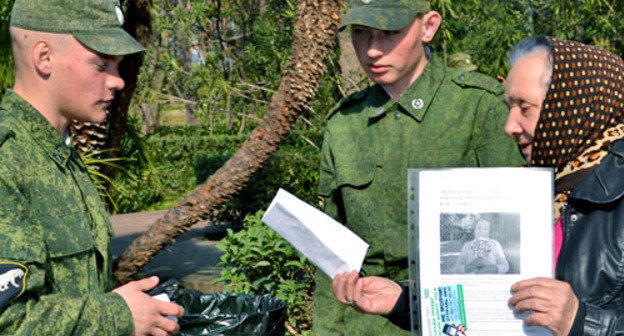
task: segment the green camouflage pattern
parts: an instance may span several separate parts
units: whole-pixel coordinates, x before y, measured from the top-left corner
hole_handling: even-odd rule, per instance
[[[340,30],[352,25],[360,25],[374,28],[382,30],[399,30],[409,24],[418,14],[430,11],[430,2],[423,0],[349,0],[347,11],[339,27]]]
[[[345,225],[370,244],[362,270],[363,275],[376,275],[398,280],[408,279],[407,245],[407,168],[471,167],[521,166],[525,163],[514,141],[503,133],[503,129],[508,111],[503,102],[504,89],[497,81],[482,74],[445,67],[434,54],[422,74],[400,98],[398,102],[394,102],[379,84],[347,97],[329,114],[321,157],[319,193],[325,200],[325,212]],[[401,335],[401,331],[376,317],[349,312],[350,308],[341,304],[333,297],[329,278],[317,271],[314,316],[314,334],[319,336],[338,335]]]
[[[0,103],[0,201],[0,262],[20,262],[28,267],[25,292],[0,310],[0,335],[129,335],[133,328],[131,313],[121,296],[111,292],[113,285],[110,241],[112,228],[97,191],[77,151],[64,143],[63,139],[47,120],[33,107],[9,89]]]
[[[36,31],[65,34],[71,34],[79,41],[91,49],[106,55],[128,55],[146,50],[122,28],[124,22],[119,0],[16,0],[12,9],[10,26]]]

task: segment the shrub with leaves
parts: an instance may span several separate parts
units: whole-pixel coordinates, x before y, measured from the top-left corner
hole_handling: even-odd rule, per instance
[[[433,43],[433,47],[445,57],[460,52],[469,54],[480,71],[492,76],[505,75],[507,71],[506,54],[515,43],[528,36],[545,35],[574,40],[601,47],[620,55],[624,52],[624,39],[621,33],[624,28],[624,19],[622,15],[624,8],[624,1],[602,0],[581,1],[575,0],[432,0],[432,7],[443,15],[443,24]]]
[[[224,253],[221,258],[220,266],[224,268],[219,281],[225,283],[227,289],[236,293],[270,295],[285,301],[288,308],[287,328],[300,334],[304,331],[309,331],[311,324],[312,298],[314,283],[313,278],[315,266],[299,253],[273,230],[260,221],[264,211],[259,211],[252,215],[247,216],[244,220],[244,229],[236,233],[228,229],[228,236],[217,245]]]
[[[215,219],[219,222],[230,223],[240,223],[246,215],[252,214],[259,209],[265,209],[279,188],[283,188],[296,195],[311,204],[316,204],[320,156],[319,150],[309,145],[287,143],[278,150],[250,180],[234,198],[225,203]],[[194,165],[197,183],[201,183],[222,165],[234,153],[227,151],[220,152],[213,151],[205,153],[197,153]]]
[[[117,161],[117,172],[113,181],[108,184],[110,188],[110,199],[108,202],[110,213],[124,213],[136,211],[144,211],[162,199],[164,191],[164,183],[157,173],[157,169],[162,168],[156,166],[152,157],[154,156],[154,149],[149,147],[148,138],[141,133],[139,122],[136,117],[130,117],[128,121],[126,134],[123,139],[121,146],[120,157],[124,159]]]
[[[115,187],[111,193],[120,213],[162,209],[166,209],[179,201],[199,184],[203,182],[229,159],[245,139],[244,135],[209,135],[209,130],[199,127],[181,127],[159,128],[156,133],[145,136],[138,134],[136,119],[131,119],[128,129],[136,129],[124,137],[121,156],[126,159],[117,163],[125,169],[115,176]],[[279,186],[286,189],[312,204],[316,204],[316,190],[318,181],[320,154],[319,148],[322,141],[322,133],[315,131],[294,131],[286,139],[279,151],[252,178],[239,194],[226,203],[214,221],[224,223],[240,223],[246,215],[266,207]]]
[[[0,97],[5,90],[13,85],[14,76],[13,58],[12,60],[9,32],[10,11],[14,0],[7,0],[3,1],[0,1]]]

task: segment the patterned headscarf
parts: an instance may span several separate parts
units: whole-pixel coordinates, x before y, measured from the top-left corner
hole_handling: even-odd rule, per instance
[[[548,38],[551,45],[551,51],[553,70],[550,86],[543,103],[533,142],[531,161],[532,166],[554,167],[556,175],[555,187],[557,194],[556,198],[560,203],[568,201],[566,194],[596,167],[607,154],[611,143],[624,137],[624,63],[620,57],[597,47],[585,45],[578,42],[560,40],[553,38]]]

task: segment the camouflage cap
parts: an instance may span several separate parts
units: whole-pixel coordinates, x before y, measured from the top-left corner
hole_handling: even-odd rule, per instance
[[[123,14],[120,7],[119,0],[15,0],[11,15],[10,26],[36,31],[73,35],[77,40],[89,48],[100,53],[108,55],[126,55],[143,51],[146,49],[126,32],[122,27],[124,21]]]
[[[350,25],[360,25],[374,28],[382,30],[398,30],[408,25],[418,14],[430,11],[430,1],[422,0],[349,0],[347,11],[339,28],[341,30]]]

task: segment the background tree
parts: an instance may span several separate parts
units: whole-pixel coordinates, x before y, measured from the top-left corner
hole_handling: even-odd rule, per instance
[[[114,275],[119,284],[128,282],[154,255],[197,222],[239,191],[251,176],[278,147],[307,103],[314,95],[326,67],[324,62],[333,50],[334,41],[340,16],[340,2],[336,0],[304,0],[299,5],[299,17],[294,26],[294,40],[292,45],[290,59],[282,71],[282,80],[279,88],[273,96],[269,110],[263,121],[250,135],[248,139],[230,160],[189,196],[159,219],[145,234],[135,240],[120,258]]]
[[[153,40],[147,62],[151,66],[143,68],[138,102],[143,102],[138,109],[143,119],[145,130],[154,131],[164,113],[179,111],[192,111],[194,121],[210,130],[210,134],[246,134],[258,124],[266,112],[272,95],[279,86],[282,68],[288,59],[292,40],[292,28],[296,13],[296,0],[278,1],[241,0],[227,1],[203,1],[193,0],[185,2],[160,0],[155,2],[154,10],[160,14],[155,16]],[[316,114],[310,106],[303,117]]]
[[[257,120],[267,112],[266,97],[273,93],[280,77],[283,76],[282,85],[288,80],[289,70],[279,71],[284,54],[271,52],[291,38],[289,30],[276,30],[286,26],[264,24],[263,17],[268,16],[277,21],[290,19],[295,10],[282,10],[295,5],[288,1],[270,1],[262,2],[249,0],[223,1],[163,1],[160,6],[162,15],[155,21],[161,41],[168,49],[153,53],[151,57],[159,57],[155,64],[162,64],[165,77],[159,93],[148,86],[141,90],[165,100],[180,102],[185,110],[192,104],[199,124],[209,129],[211,134],[245,133],[246,129],[257,122],[245,123],[245,116]],[[459,52],[468,53],[481,71],[493,76],[506,73],[506,52],[516,42],[525,36],[543,34],[569,38],[573,37],[585,42],[597,44],[615,51],[622,46],[621,38],[613,38],[613,30],[622,28],[622,20],[617,14],[622,4],[611,4],[604,0],[585,1],[563,0],[556,1],[528,0],[467,0],[463,1],[434,0],[432,5],[444,15],[444,25],[432,46],[447,59],[449,55]],[[303,117],[311,116],[319,121],[301,124],[323,129],[322,115],[336,99],[326,99],[319,114],[311,104],[302,104]],[[335,91],[345,80],[335,76],[328,86],[333,93],[324,97],[335,98]],[[188,64],[194,51],[201,56],[201,61]],[[304,2],[299,2],[299,8],[312,8]],[[267,7],[277,8],[283,11],[262,11]],[[204,206],[213,211],[212,201]],[[330,58],[330,69],[336,59]],[[249,115],[248,110],[254,110],[254,115]],[[327,88],[321,87],[320,94]],[[273,99],[281,96],[275,93]],[[317,43],[324,42],[316,38]],[[202,217],[210,211],[204,211]]]
[[[109,157],[115,158],[119,156],[123,139],[126,132],[128,119],[128,111],[135,90],[137,85],[137,80],[143,61],[144,53],[140,53],[126,56],[119,67],[119,71],[125,82],[125,87],[120,91],[116,93],[116,98],[111,107],[108,119],[108,124],[104,149],[107,150],[105,154]],[[123,28],[136,38],[138,42],[145,46],[149,44],[151,28],[151,14],[152,0],[128,0],[124,5],[126,10],[124,26]],[[103,165],[103,174],[112,179],[115,172],[116,166],[112,165]]]
[[[555,37],[574,40],[602,47],[619,55],[624,54],[624,20],[621,14],[624,9],[624,2],[604,0],[432,0],[432,6],[443,14],[443,25],[434,42],[434,48],[446,56],[460,52],[469,54],[479,70],[491,76],[507,74],[506,54],[513,45],[523,38],[536,35],[549,35]]]

